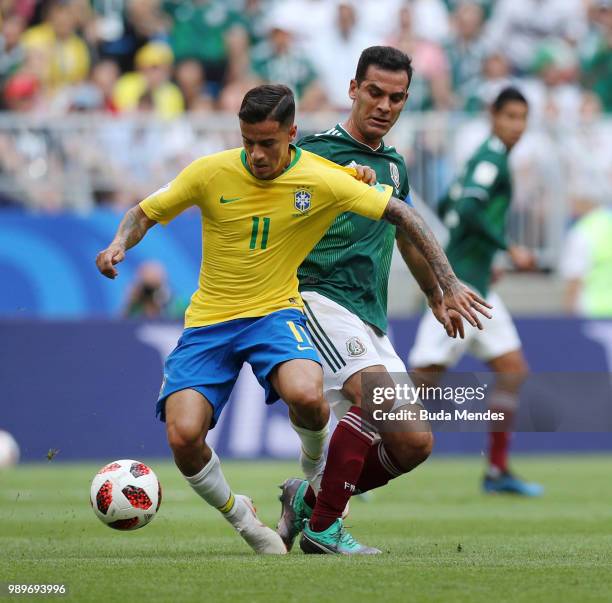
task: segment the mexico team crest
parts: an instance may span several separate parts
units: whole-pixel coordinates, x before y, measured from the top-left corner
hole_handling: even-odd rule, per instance
[[[307,212],[311,207],[311,199],[312,195],[308,190],[304,189],[300,189],[295,192],[294,197],[294,205],[295,209],[302,213]]]
[[[400,184],[400,177],[399,170],[396,164],[391,162],[389,164],[391,177],[397,191],[398,190],[399,192]]]
[[[361,356],[366,353],[367,349],[366,347],[358,337],[351,337],[346,341],[346,345],[349,356]]]

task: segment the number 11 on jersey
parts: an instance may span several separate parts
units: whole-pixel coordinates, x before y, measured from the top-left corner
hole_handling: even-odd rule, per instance
[[[269,231],[271,219],[265,216],[262,220],[260,217],[252,217],[252,226],[250,243],[249,247],[252,251],[257,248],[257,241],[259,237],[259,232],[260,220],[263,222],[263,226],[262,231],[260,247],[262,249],[266,249],[267,247]]]

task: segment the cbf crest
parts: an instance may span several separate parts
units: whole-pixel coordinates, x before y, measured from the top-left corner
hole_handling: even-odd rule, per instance
[[[389,162],[389,165],[391,178],[395,186],[397,192],[399,192],[400,186],[400,175],[399,170],[396,164],[392,162]]]
[[[307,213],[311,208],[312,204],[312,195],[311,191],[303,187],[296,190],[294,194],[294,207],[300,214],[295,215],[303,215]]]

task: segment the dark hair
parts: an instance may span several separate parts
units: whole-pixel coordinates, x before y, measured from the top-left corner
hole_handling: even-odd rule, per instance
[[[494,100],[491,106],[491,110],[496,113],[503,109],[506,104],[510,102],[520,102],[528,106],[528,102],[524,95],[516,88],[511,86],[503,89]]]
[[[359,85],[364,79],[369,66],[373,65],[382,69],[390,71],[405,71],[408,76],[408,85],[410,85],[413,73],[413,70],[411,58],[403,52],[395,48],[387,46],[371,46],[362,51],[361,55],[358,62],[355,78]]]
[[[244,96],[238,116],[243,121],[250,124],[258,123],[270,119],[278,122],[282,126],[292,125],[295,117],[295,102],[293,92],[286,86],[278,84],[268,84],[255,87],[248,91]]]

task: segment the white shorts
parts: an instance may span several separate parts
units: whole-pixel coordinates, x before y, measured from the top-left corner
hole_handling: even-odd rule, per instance
[[[379,335],[373,328],[347,309],[317,292],[307,291],[302,293],[309,330],[322,361],[324,373],[324,394],[337,417],[341,419],[352,403],[345,399],[341,391],[345,383],[352,375],[365,368],[377,365],[383,365],[389,373],[406,373],[406,366],[395,351],[387,335]]]
[[[450,367],[456,364],[464,354],[468,353],[485,362],[521,348],[520,338],[510,315],[501,298],[496,293],[490,293],[486,299],[493,306],[491,319],[483,318],[481,322],[485,328],[481,331],[465,322],[465,339],[448,337],[443,327],[436,319],[431,311],[426,312],[420,321],[414,345],[409,354],[408,361],[412,369],[435,365]]]

